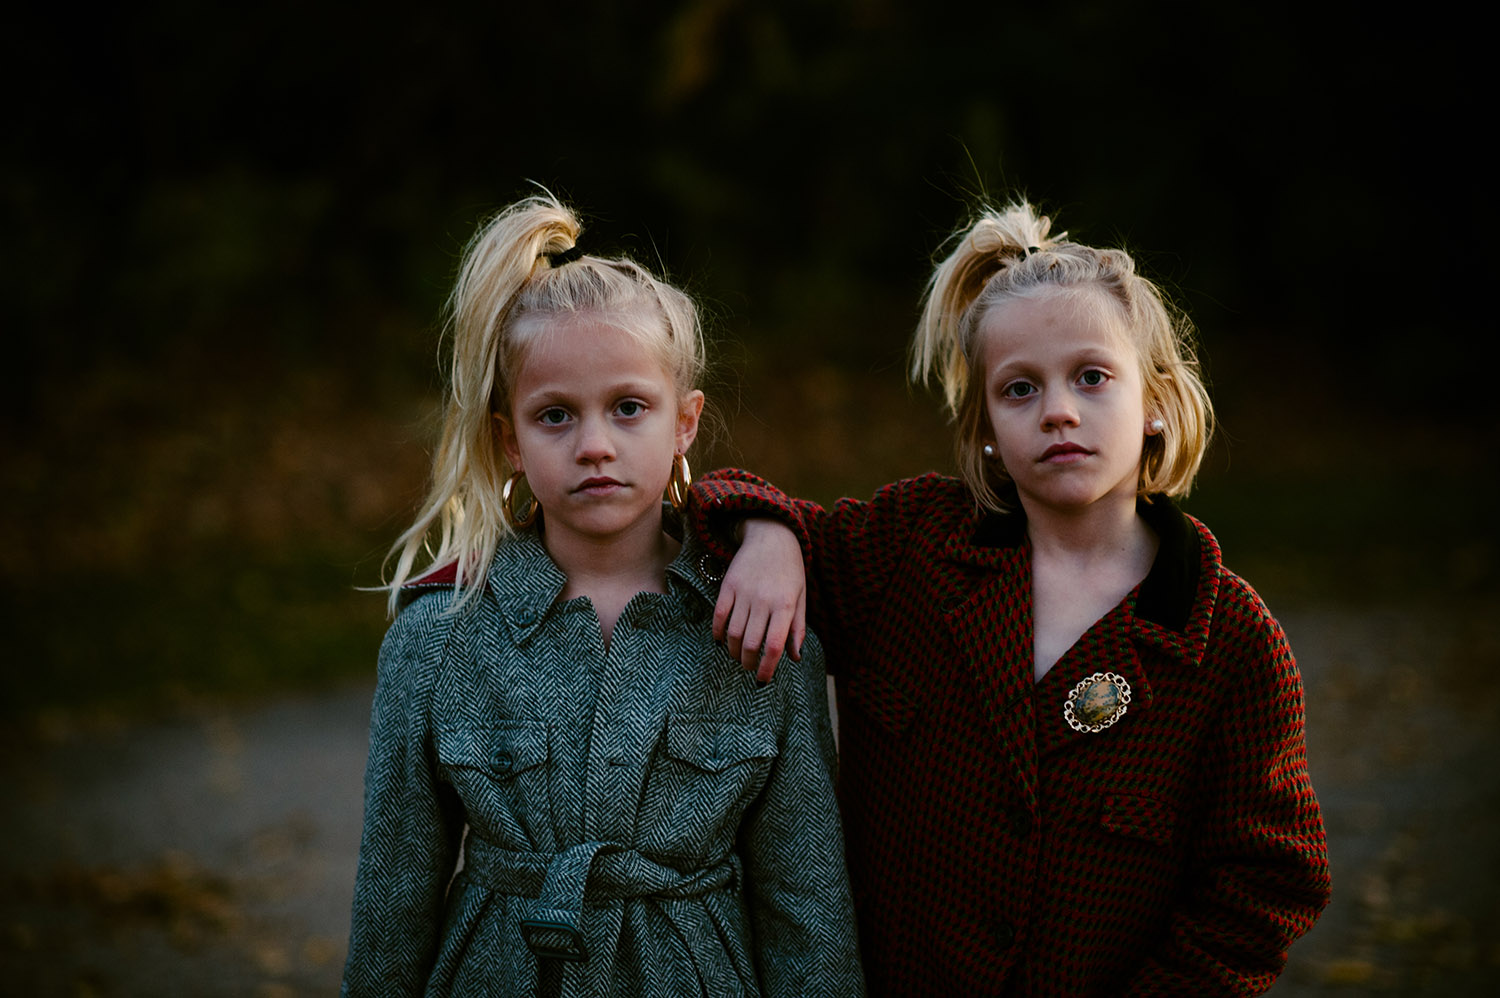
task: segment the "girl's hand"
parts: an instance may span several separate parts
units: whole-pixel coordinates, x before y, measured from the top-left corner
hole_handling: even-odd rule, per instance
[[[743,539],[723,578],[713,620],[713,634],[746,669],[755,669],[757,680],[770,681],[784,649],[797,661],[806,632],[806,577],[801,548],[793,531],[773,519],[751,518],[742,523]]]

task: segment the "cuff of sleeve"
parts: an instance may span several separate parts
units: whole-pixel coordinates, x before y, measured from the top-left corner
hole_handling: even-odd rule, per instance
[[[727,562],[731,560],[738,547],[734,530],[742,520],[751,517],[766,517],[777,520],[793,531],[802,549],[805,563],[810,563],[811,547],[810,539],[794,501],[769,483],[741,471],[716,471],[694,483],[690,490],[688,517],[691,527],[711,554]]]

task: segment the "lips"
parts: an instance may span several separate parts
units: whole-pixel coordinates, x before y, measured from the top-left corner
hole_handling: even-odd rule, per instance
[[[624,486],[620,481],[607,477],[594,477],[585,480],[574,489],[574,493],[599,493]]]
[[[1061,442],[1048,447],[1038,460],[1043,462],[1058,458],[1066,458],[1072,455],[1086,456],[1093,452],[1078,444],[1070,442]]]

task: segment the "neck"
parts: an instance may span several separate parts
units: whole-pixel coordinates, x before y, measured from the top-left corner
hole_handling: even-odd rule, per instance
[[[567,597],[586,596],[595,597],[628,589],[632,593],[640,591],[662,592],[665,588],[665,571],[680,547],[679,543],[664,532],[659,517],[649,518],[621,533],[602,537],[546,529],[544,517],[542,540],[549,555],[568,580],[565,592]]]
[[[1119,558],[1122,554],[1135,555],[1149,547],[1154,553],[1155,541],[1150,529],[1137,513],[1135,497],[1131,495],[1111,496],[1078,510],[1059,509],[1021,501],[1027,516],[1027,535],[1035,552],[1081,562]]]

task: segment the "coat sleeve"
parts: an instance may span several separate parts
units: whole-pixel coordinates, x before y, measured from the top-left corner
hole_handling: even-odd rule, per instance
[[[1208,804],[1193,847],[1190,891],[1172,916],[1160,946],[1141,967],[1125,993],[1132,995],[1258,995],[1268,990],[1284,966],[1289,945],[1308,930],[1329,901],[1331,889],[1324,824],[1308,772],[1304,733],[1304,699],[1301,678],[1283,630],[1248,586],[1231,576],[1226,581],[1216,624],[1219,653],[1238,667],[1223,679],[1226,697],[1219,707],[1225,717],[1204,770],[1212,775]]]
[[[365,779],[365,813],[352,913],[350,943],[341,992],[344,996],[422,994],[437,955],[446,887],[454,871],[463,825],[462,808],[450,787],[439,779],[430,728],[433,691],[454,618],[441,614],[452,597],[436,593],[417,600],[399,615],[382,643],[371,725],[370,748]]]
[[[864,993],[853,907],[845,862],[842,832],[834,790],[835,754],[828,714],[822,647],[810,633],[799,668],[779,669],[772,684],[780,719],[778,754],[764,789],[742,823],[739,840],[746,871],[746,892],[753,925],[755,957],[764,995],[770,998],[785,996],[859,996]]]
[[[932,474],[887,484],[868,501],[841,498],[830,511],[810,501],[793,499],[768,482],[745,471],[730,469],[711,472],[692,486],[689,514],[694,528],[715,555],[727,561],[733,555],[733,526],[743,518],[760,515],[780,520],[794,531],[802,545],[807,566],[809,625],[837,651],[836,667],[872,633],[867,620],[881,608],[885,591],[906,556],[906,550],[924,509],[946,488],[956,486],[951,480]]]

